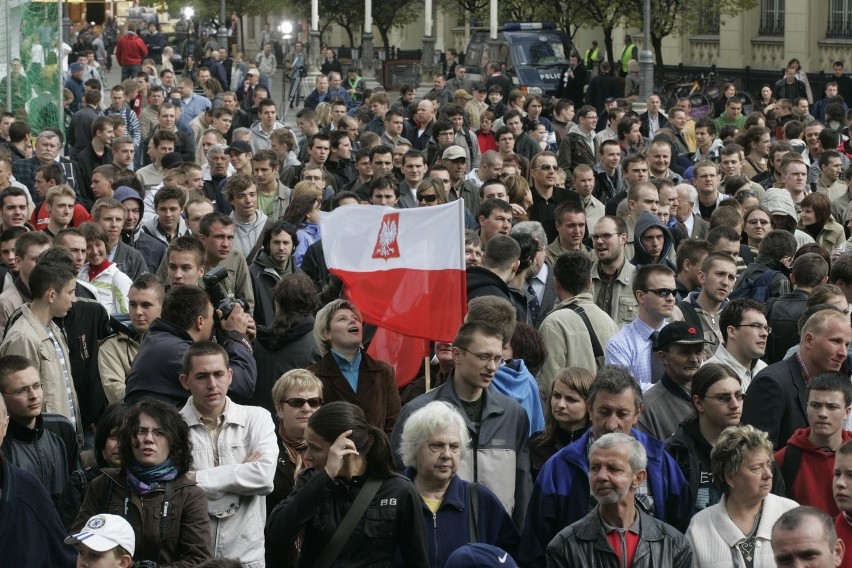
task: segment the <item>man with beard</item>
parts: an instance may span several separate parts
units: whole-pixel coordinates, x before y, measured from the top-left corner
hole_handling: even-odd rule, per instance
[[[637,495],[644,483],[648,483],[648,453],[639,441],[624,433],[611,433],[595,440],[589,451],[590,484],[592,493],[599,505],[579,521],[561,531],[548,546],[546,556],[548,566],[583,566],[593,559],[597,562],[605,562],[616,556],[622,566],[634,565],[632,560],[640,549],[650,553],[653,557],[666,566],[687,568],[693,565],[693,553],[687,539],[673,527],[652,517],[636,505]],[[587,538],[590,534],[595,536],[605,534],[607,548],[602,548],[601,538]]]

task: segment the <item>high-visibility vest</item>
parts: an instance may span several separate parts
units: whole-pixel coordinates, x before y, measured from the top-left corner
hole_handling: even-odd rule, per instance
[[[595,62],[598,61],[599,55],[599,48],[591,48],[586,51],[585,58],[585,65],[587,69],[591,69]]]
[[[628,71],[628,63],[633,57],[633,51],[638,47],[632,43],[624,47],[621,57],[621,69],[624,74]]]

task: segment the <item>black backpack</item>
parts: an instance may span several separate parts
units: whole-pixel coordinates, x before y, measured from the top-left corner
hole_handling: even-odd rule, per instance
[[[743,279],[742,283],[730,293],[729,300],[733,300],[741,298],[749,298],[759,302],[766,302],[770,296],[770,284],[772,280],[779,271],[768,269],[761,274],[756,278],[749,277]]]

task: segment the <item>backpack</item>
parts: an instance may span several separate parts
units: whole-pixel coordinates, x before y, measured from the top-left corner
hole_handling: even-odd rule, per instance
[[[739,286],[732,291],[728,299],[733,300],[741,298],[749,298],[759,302],[766,302],[770,294],[770,284],[772,280],[779,271],[775,270],[766,270],[761,275],[756,278],[749,277],[744,279]]]
[[[685,322],[698,329],[702,335],[704,334],[703,325],[701,319],[691,302],[687,299],[677,302],[676,306],[681,310]]]

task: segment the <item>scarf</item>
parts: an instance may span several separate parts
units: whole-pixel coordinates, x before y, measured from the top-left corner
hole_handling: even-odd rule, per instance
[[[127,471],[127,479],[128,485],[132,488],[140,495],[146,495],[158,487],[160,483],[174,480],[178,474],[177,470],[170,458],[159,465],[151,467],[145,467],[140,465],[134,459],[134,462]]]
[[[300,472],[305,466],[303,455],[307,448],[307,444],[305,440],[292,440],[288,438],[284,432],[283,426],[279,421],[279,433],[281,441],[281,447],[285,452],[288,458],[295,466],[294,478],[298,478]]]

